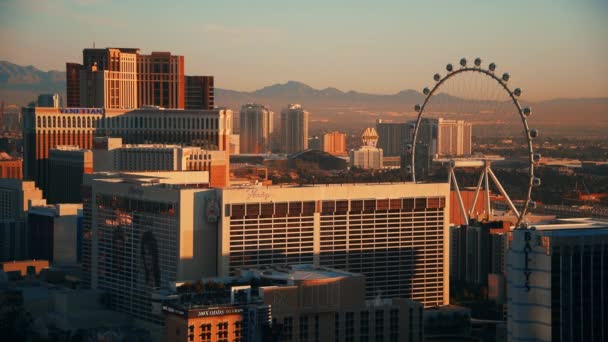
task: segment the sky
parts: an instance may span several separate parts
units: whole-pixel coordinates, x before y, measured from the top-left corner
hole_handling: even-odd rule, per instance
[[[214,75],[216,87],[250,91],[269,85],[294,80],[319,88],[334,87],[341,89],[383,94],[395,93],[406,88],[419,90],[433,83],[433,74],[445,72],[446,63],[457,63],[461,57],[480,57],[485,63],[496,62],[499,72],[510,72],[512,83],[522,88],[527,100],[540,100],[553,98],[608,97],[608,0],[456,0],[338,1],[195,0],[189,1],[124,0],[0,0],[0,59],[22,65],[33,65],[43,70],[65,70],[65,62],[81,62],[83,47],[138,47],[145,53],[165,50],[185,57],[187,75]]]

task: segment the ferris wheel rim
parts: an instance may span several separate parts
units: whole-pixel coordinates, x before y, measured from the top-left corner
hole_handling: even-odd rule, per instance
[[[515,228],[519,227],[532,203],[531,196],[535,181],[534,170],[535,160],[531,132],[524,110],[527,110],[529,115],[529,109],[522,108],[517,98],[521,94],[521,90],[517,88],[512,91],[509,87],[507,82],[511,76],[507,73],[503,74],[503,78],[498,77],[495,73],[496,64],[492,63],[488,69],[481,67],[481,61],[478,57],[475,61],[475,67],[466,66],[466,59],[462,58],[460,62],[461,67],[457,69],[453,68],[452,64],[447,65],[448,73],[443,77],[438,74],[434,74],[435,84],[431,89],[425,87],[425,93],[427,89],[429,94],[425,94],[425,99],[417,112],[417,117],[412,138],[411,151],[411,168],[412,182],[416,183],[415,168],[415,155],[419,125],[424,115],[424,110],[430,99],[441,86],[448,80],[457,75],[468,72],[477,72],[488,76],[496,81],[508,94],[516,108],[521,120],[526,139],[528,150],[528,165],[529,169],[528,176],[528,187],[523,207],[518,216]],[[515,91],[519,92],[516,95]]]

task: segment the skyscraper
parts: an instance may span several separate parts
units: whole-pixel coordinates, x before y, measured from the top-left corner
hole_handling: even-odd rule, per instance
[[[405,153],[407,145],[410,141],[411,130],[408,123],[395,123],[383,122],[380,118],[376,123],[376,130],[378,134],[378,147],[382,149],[384,156],[400,156]]]
[[[333,155],[339,156],[343,156],[347,155],[346,148],[346,134],[335,131],[336,132],[327,133],[323,135],[323,151],[327,152]]]
[[[214,76],[185,76],[185,109],[200,109],[209,110],[214,108]]]
[[[184,57],[173,55],[169,52],[153,52],[149,55],[140,54],[140,50],[135,48],[106,48],[96,49],[83,49],[83,64],[66,63],[66,72],[68,107],[90,107],[120,109],[129,109],[147,106],[158,106],[168,108],[184,109],[186,95],[184,73]]]
[[[138,101],[137,62],[139,50],[130,48],[107,48],[103,49],[83,49],[83,66],[79,73],[79,92],[80,98],[79,107],[91,107],[121,109],[138,108]],[[73,87],[68,74],[68,88]]]
[[[149,55],[138,55],[137,61],[138,107],[149,106],[158,106],[168,108],[178,108],[183,109],[185,105],[184,56],[173,55],[169,52],[153,52]]]
[[[281,113],[281,147],[282,151],[289,154],[299,152],[308,149],[308,135],[309,113],[302,108],[300,104],[289,104]]]
[[[604,341],[608,340],[608,259],[608,222],[585,219],[562,219],[553,224],[537,225],[529,229],[515,229],[507,256],[508,336],[509,341]]]
[[[273,131],[273,113],[267,106],[253,103],[242,105],[240,113],[240,153],[264,153],[270,150],[270,136]]]

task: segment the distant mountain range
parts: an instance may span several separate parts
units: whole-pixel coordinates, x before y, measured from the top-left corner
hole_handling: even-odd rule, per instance
[[[275,84],[250,92],[215,88],[215,104],[233,109],[236,113],[243,104],[250,102],[266,104],[275,112],[275,120],[280,110],[290,103],[301,103],[311,114],[311,128],[325,130],[336,129],[347,130],[352,129],[356,130],[371,124],[377,119],[383,119],[389,121],[403,122],[414,117],[413,105],[424,100],[423,94],[414,90],[404,90],[394,94],[372,94],[353,91],[345,92],[335,88],[316,89],[298,81],[289,81],[283,84]],[[587,98],[583,99],[557,99],[527,104],[533,106],[534,114],[531,118],[531,123],[550,130],[554,134],[580,135],[587,134],[603,134],[608,128],[608,98]],[[59,93],[65,96],[65,71],[42,71],[33,66],[23,66],[0,60],[0,99],[9,104],[25,105],[36,98],[39,93]],[[447,109],[459,99],[445,94],[441,94],[436,97],[437,103],[443,103]]]

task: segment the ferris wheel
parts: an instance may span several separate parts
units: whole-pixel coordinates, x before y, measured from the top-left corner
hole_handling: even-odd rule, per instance
[[[530,107],[522,107],[519,100],[522,93],[520,88],[511,89],[508,83],[511,77],[508,73],[498,74],[496,64],[492,63],[484,67],[480,58],[474,60],[473,65],[469,66],[466,58],[462,58],[457,65],[447,64],[445,76],[438,73],[433,76],[435,86],[423,88],[424,103],[415,105],[416,119],[411,125],[411,143],[407,146],[411,159],[408,169],[414,182],[418,181],[425,176],[429,161],[429,155],[437,152],[439,147],[429,148],[433,133],[437,137],[437,123],[434,129],[428,129],[429,123],[432,118],[438,123],[436,117],[455,113],[459,113],[467,120],[472,121],[477,130],[468,129],[473,139],[484,135],[479,128],[486,127],[485,136],[500,136],[499,141],[508,141],[507,137],[518,137],[525,172],[520,176],[522,190],[519,197],[520,209],[516,208],[507,191],[491,167],[493,162],[500,159],[495,156],[480,154],[470,150],[458,153],[454,150],[452,154],[446,156],[434,155],[433,162],[441,162],[448,167],[448,181],[452,190],[456,192],[459,207],[465,224],[469,222],[482,191],[485,192],[487,218],[490,219],[490,185],[492,184],[504,198],[508,207],[516,219],[515,227],[526,226],[525,216],[529,209],[535,207],[535,202],[531,199],[533,187],[540,186],[540,179],[534,175],[534,167],[542,157],[533,151],[533,140],[539,136],[538,130],[529,128],[528,119],[532,112]],[[467,210],[464,204],[456,175],[456,169],[481,169],[475,190],[471,208]],[[486,118],[483,123],[479,118]],[[423,155],[421,151],[428,151]]]

